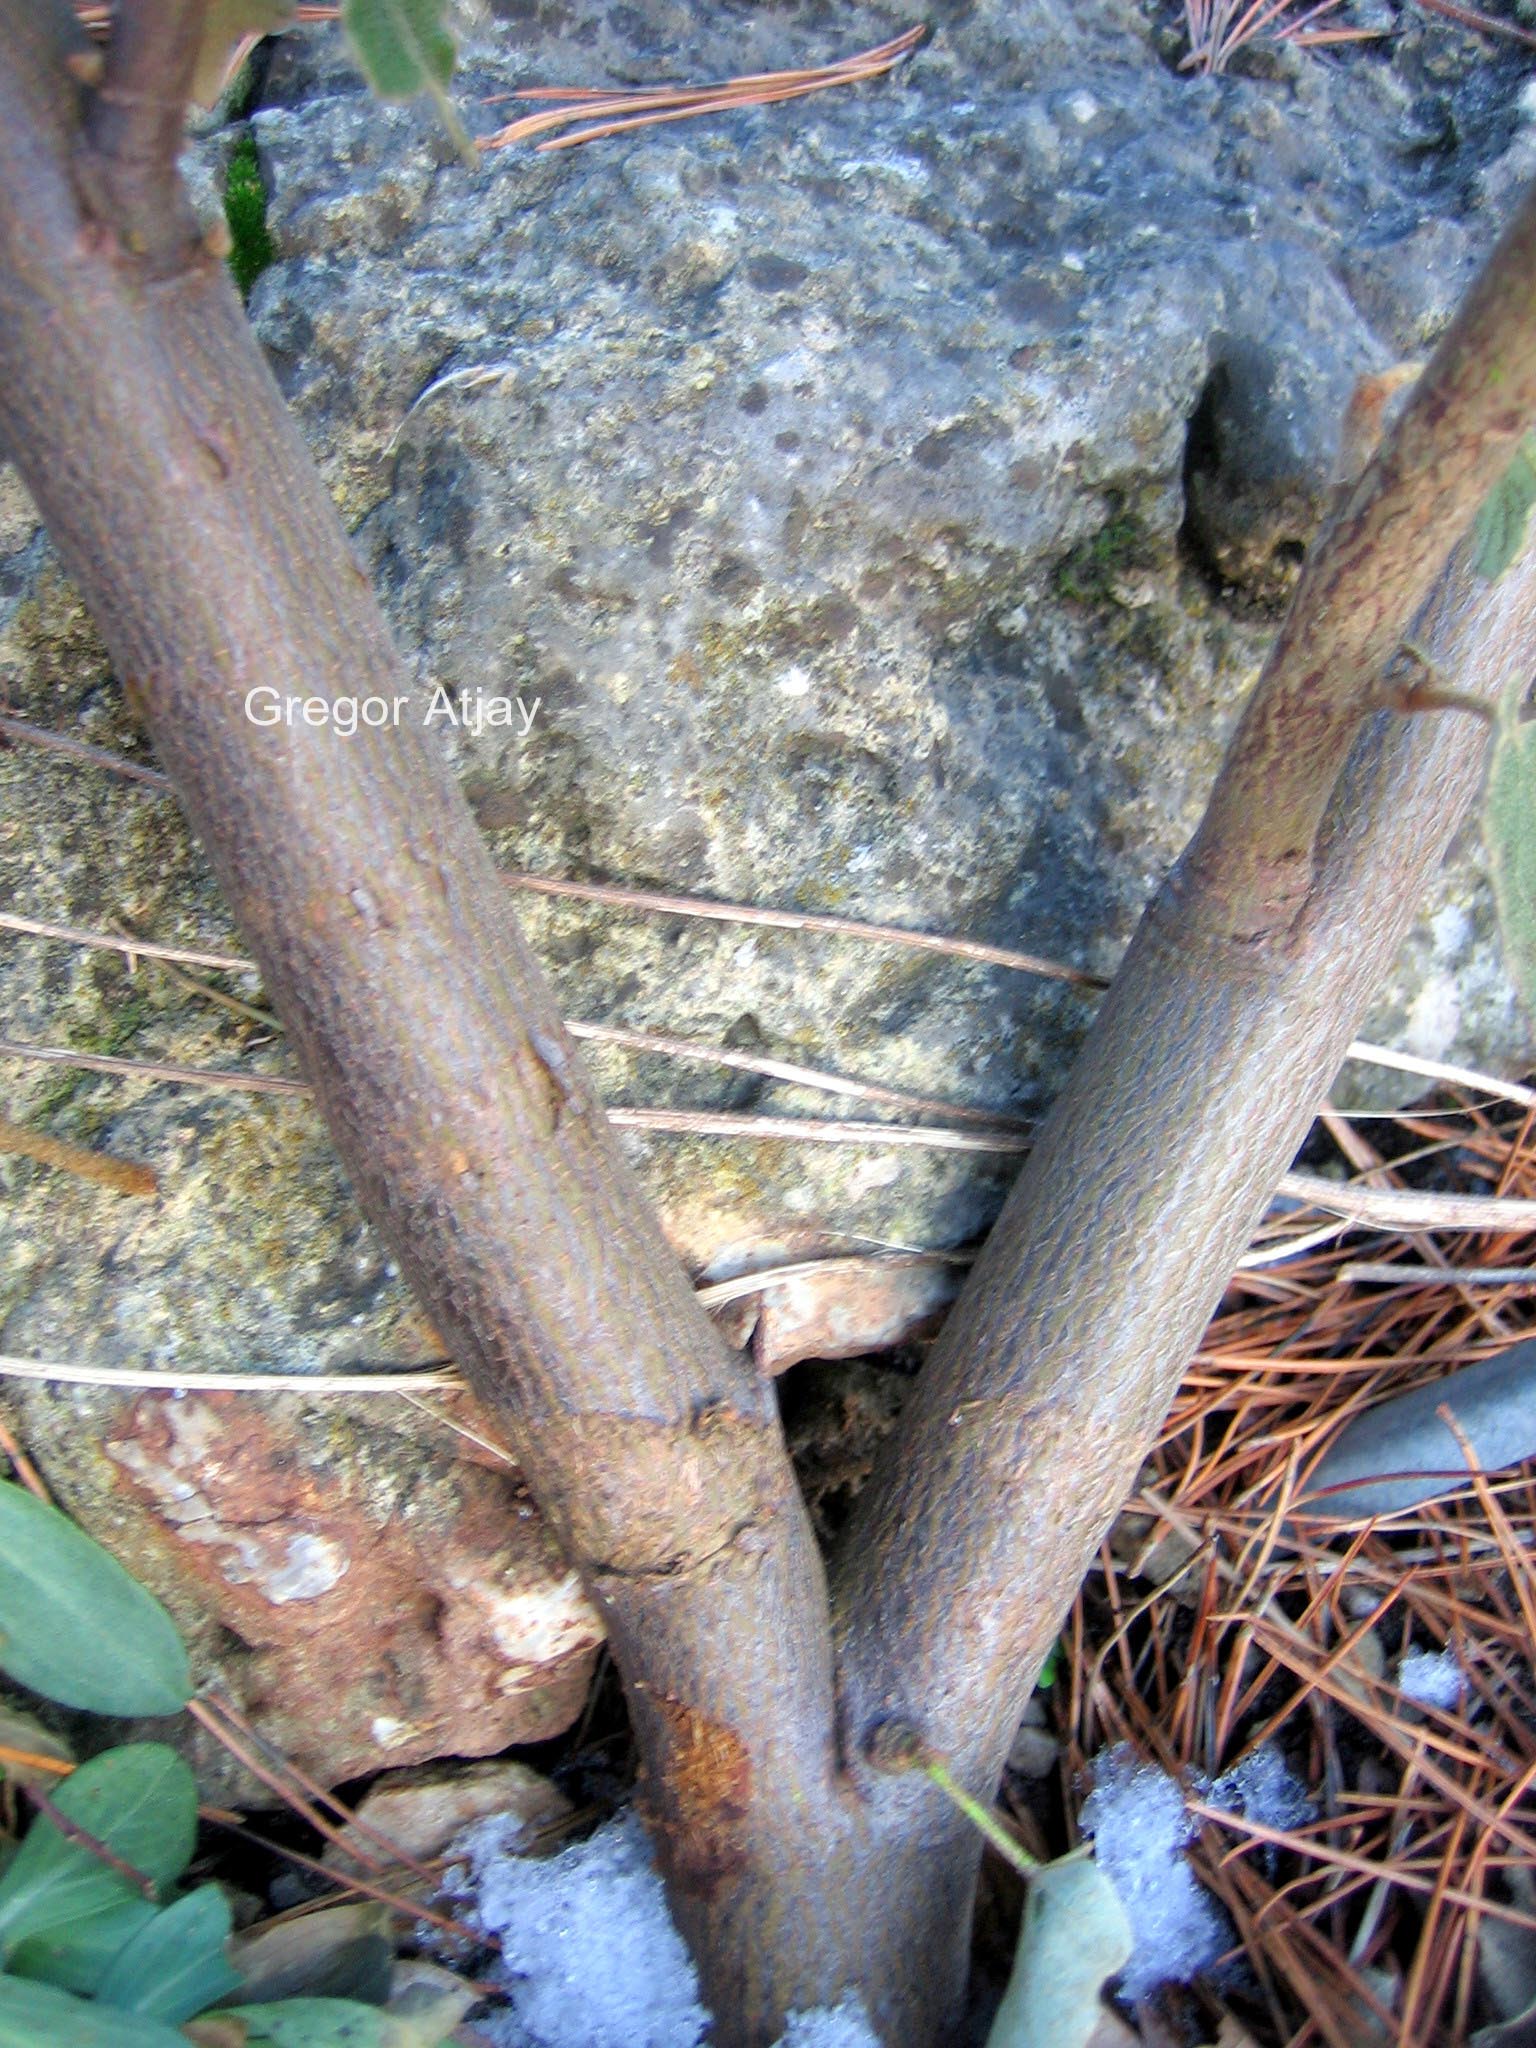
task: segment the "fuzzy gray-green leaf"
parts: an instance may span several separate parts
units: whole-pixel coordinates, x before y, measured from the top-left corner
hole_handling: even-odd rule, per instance
[[[222,1892],[212,1884],[196,1889],[156,1914],[118,1953],[97,1987],[96,1995],[102,2002],[177,2025],[242,1987],[243,1979],[230,1963],[224,1949],[231,1932],[230,1908]]]
[[[386,100],[408,100],[424,92],[432,98],[442,124],[467,167],[476,169],[480,158],[446,89],[454,68],[456,54],[454,40],[445,22],[446,0],[343,0],[342,25],[360,66],[375,91]]]
[[[178,1712],[191,1694],[191,1681],[184,1647],[167,1612],[113,1557],[61,1513],[11,1481],[0,1481],[0,1671],[60,1704],[110,1715],[160,1715]]]
[[[0,1975],[0,2048],[87,2048],[187,2048],[186,2037],[160,2021],[91,2004],[50,1986]]]
[[[1536,500],[1536,437],[1527,436],[1517,449],[1509,465],[1478,511],[1474,527],[1476,573],[1489,580],[1496,580],[1512,562],[1524,543],[1528,516]]]
[[[120,1887],[104,1881],[99,1890],[104,1903],[110,1890],[114,1897],[100,1909],[51,1925],[20,1940],[7,1956],[6,1969],[15,1975],[82,1996],[93,1996],[119,1951],[156,1916],[156,1907],[143,1897],[121,1897]]]
[[[247,2048],[437,2048],[452,2036],[460,2006],[456,1999],[439,1999],[431,2012],[401,2016],[352,2001],[320,1998],[298,1998],[275,2003],[222,2008],[221,2016],[241,2019],[248,2029]]]
[[[1536,722],[1504,715],[1494,745],[1484,803],[1483,826],[1507,969],[1529,1010],[1536,1015]]]
[[[344,0],[342,14],[343,26],[360,66],[375,92],[389,100],[408,100],[433,87],[444,88],[453,74],[456,47],[445,23],[445,0]]]
[[[1025,1914],[1012,1975],[988,2040],[988,2048],[1084,2048],[1100,2017],[1103,1983],[1123,1967],[1131,1954],[1132,1940],[1125,1912],[1108,1878],[1088,1858],[1075,1854],[1037,1869],[1029,1879]]]
[[[158,1890],[172,1884],[190,1861],[196,1838],[196,1787],[188,1766],[165,1745],[142,1743],[111,1749],[80,1767],[52,1796],[59,1813]],[[143,1896],[134,1880],[102,1860],[85,1841],[70,1838],[45,1816],[37,1817],[0,1883],[0,1954],[6,1954],[28,1937],[84,1919]]]

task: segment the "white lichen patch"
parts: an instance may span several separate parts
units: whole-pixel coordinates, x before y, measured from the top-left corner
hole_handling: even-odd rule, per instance
[[[542,1682],[549,1664],[596,1647],[605,1635],[599,1616],[581,1588],[577,1574],[571,1572],[546,1584],[506,1594],[487,1593],[484,1604],[491,1637],[508,1660],[508,1668],[500,1681],[500,1690],[508,1692],[530,1682]]]
[[[104,1445],[109,1456],[126,1470],[150,1496],[159,1515],[187,1541],[219,1550],[220,1575],[231,1585],[252,1585],[275,1605],[316,1598],[331,1590],[347,1573],[350,1558],[341,1544],[280,1516],[251,1523],[228,1517],[217,1505],[218,1483],[228,1469],[221,1455],[222,1423],[208,1402],[188,1399],[166,1405],[162,1411],[169,1442],[157,1455],[138,1437],[117,1438]]]

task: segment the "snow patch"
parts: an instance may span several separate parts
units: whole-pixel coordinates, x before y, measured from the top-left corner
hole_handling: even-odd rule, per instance
[[[512,2010],[489,2021],[487,2030],[498,2048],[697,2048],[707,2021],[690,1958],[671,1921],[639,1820],[628,1813],[550,1859],[520,1856],[521,1826],[511,1816],[495,1815],[467,1830],[453,1851],[469,1858],[473,1918],[503,1943],[505,1986]]]
[[[859,1999],[847,1999],[833,2009],[821,2008],[791,2014],[777,2048],[881,2048],[877,2038],[871,2031]]]
[[[1453,1712],[1460,1706],[1466,1690],[1466,1680],[1454,1652],[1448,1649],[1441,1652],[1416,1652],[1403,1657],[1397,1668],[1397,1685],[1403,1696],[1418,1704]]]
[[[1226,1912],[1198,1880],[1183,1851],[1198,1831],[1199,1821],[1187,1811],[1185,1789],[1158,1765],[1140,1761],[1126,1744],[1096,1756],[1093,1763],[1094,1787],[1083,1806],[1079,1822],[1094,1842],[1096,1863],[1113,1884],[1129,1921],[1135,1947],[1117,1986],[1118,1996],[1133,2003],[1166,1982],[1191,1982],[1235,1944],[1235,1934]],[[1288,1830],[1312,1816],[1311,1802],[1277,1750],[1266,1744],[1213,1782],[1194,1780],[1207,1801],[1241,1813],[1267,1826]]]
[[[1315,1807],[1302,1783],[1294,1776],[1279,1750],[1267,1743],[1216,1779],[1209,1792],[1209,1802],[1240,1813],[1262,1825],[1281,1830],[1292,1830],[1315,1816]]]
[[[701,2048],[709,2022],[690,1957],[672,1922],[641,1823],[633,1811],[620,1814],[586,1839],[547,1859],[518,1853],[527,1833],[516,1815],[495,1815],[475,1824],[457,1840],[449,1854],[467,1859],[467,1866],[449,1872],[448,1889],[469,1900],[465,1917],[503,1943],[499,1972],[511,2009],[478,2024],[496,2048]],[[857,1998],[836,2007],[792,2014],[778,2048],[880,2048]]]
[[[1082,1830],[1094,1840],[1096,1863],[1110,1880],[1130,1922],[1134,1948],[1117,1988],[1120,1996],[1133,2003],[1167,1981],[1188,1982],[1210,1966],[1232,1944],[1233,1934],[1226,1914],[1199,1883],[1182,1851],[1197,1831],[1198,1822],[1187,1812],[1183,1788],[1156,1764],[1141,1763],[1124,1744],[1094,1760],[1095,1785],[1080,1815]]]

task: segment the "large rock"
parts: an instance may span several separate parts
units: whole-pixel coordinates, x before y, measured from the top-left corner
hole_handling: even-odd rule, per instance
[[[532,729],[433,727],[505,864],[953,930],[1109,970],[1151,888],[1188,834],[1296,563],[1325,508],[1354,380],[1429,346],[1531,163],[1515,59],[1435,22],[1336,56],[1266,56],[1260,76],[1193,80],[1138,7],[984,1],[936,7],[934,41],[896,78],[781,108],[659,128],[568,154],[500,153],[466,177],[422,110],[379,108],[357,86],[329,30],[281,45],[252,114],[279,260],[255,288],[254,318],[415,667],[420,718],[439,688],[524,699]],[[202,1647],[268,1728],[330,1774],[535,1739],[572,1711],[595,1624],[504,1474],[455,1467],[451,1439],[412,1409],[220,1397],[120,1399],[18,1395],[23,1430],[70,1505],[207,1623]],[[154,1164],[163,1195],[143,1204],[7,1160],[5,1349],[101,1363],[317,1370],[435,1355],[304,1105],[13,1067],[15,1115]],[[1088,1000],[1005,972],[850,941],[625,915],[525,898],[526,922],[572,1016],[671,1031],[1027,1115],[1051,1096],[1082,1033]],[[714,1273],[863,1239],[946,1247],[978,1234],[998,1206],[1009,1163],[950,1153],[632,1135],[626,1141],[684,1256]],[[217,946],[238,945],[172,805],[93,771],[15,750],[4,755],[3,888],[33,915]],[[483,128],[486,98],[521,81],[695,78],[827,60],[906,25],[895,7],[503,4],[469,42],[460,99]],[[0,990],[5,1035],[156,1058],[281,1070],[278,1042],[150,969],[35,942],[7,941]],[[1499,966],[1485,886],[1470,843],[1426,910],[1369,1029],[1417,1051],[1515,1068],[1533,1044]],[[13,483],[0,496],[0,652],[14,704],[39,723],[143,753],[98,645]],[[743,1110],[771,1100],[755,1078],[605,1052],[598,1071],[616,1099]],[[826,1098],[776,1089],[773,1109],[825,1112]]]

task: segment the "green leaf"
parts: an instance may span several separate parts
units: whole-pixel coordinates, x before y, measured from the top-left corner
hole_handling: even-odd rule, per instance
[[[1125,1912],[1111,1884],[1092,1861],[1078,1853],[1038,1868],[1029,1879],[1025,1913],[1013,1972],[988,2040],[988,2048],[1083,2048],[1102,2016],[1102,1986],[1128,1961],[1133,1943]]]
[[[232,1932],[228,1902],[216,1884],[196,1889],[159,1912],[116,1955],[95,1990],[100,2002],[176,2024],[241,1988],[244,1980],[228,1961],[224,1946]]]
[[[19,1941],[5,1963],[10,1973],[84,1996],[92,1996],[118,1953],[139,1931],[156,1917],[157,1907],[137,1895],[130,1899],[117,1899],[104,1909],[54,1926]]]
[[[247,2048],[385,2048],[385,2016],[381,2010],[352,2001],[320,1998],[299,1998],[263,2005],[250,2005],[221,2008],[219,2018],[237,2018],[248,2026]]]
[[[165,1745],[142,1743],[112,1749],[86,1763],[58,1788],[53,1800],[60,1813],[160,1889],[173,1883],[190,1861],[196,1834],[196,1787],[189,1768]],[[122,1902],[143,1897],[137,1885],[82,1842],[71,1840],[45,1816],[38,1816],[0,1883],[0,1951],[7,1955],[26,1937],[101,1913]]]
[[[248,2027],[247,2048],[436,2048],[449,2039],[457,2022],[453,1999],[439,2002],[434,2013],[398,2016],[353,2001],[322,1999],[292,1999],[274,2004],[222,2008],[218,2017],[240,2019]]]
[[[1536,721],[1520,722],[1517,698],[1507,700],[1501,710],[1484,799],[1483,828],[1507,968],[1528,1009],[1536,1015]]]
[[[453,38],[445,23],[445,0],[343,0],[342,24],[358,61],[374,91],[386,99],[406,101],[436,85],[446,88],[457,60]]]
[[[60,1512],[13,1482],[0,1481],[0,1671],[65,1706],[111,1715],[161,1715],[180,1711],[191,1694],[191,1682],[185,1650],[168,1613],[111,1555]]]
[[[214,107],[227,86],[247,43],[286,27],[294,18],[294,0],[205,0],[204,25],[192,85],[192,98],[201,106]]]
[[[51,1986],[0,1975],[0,2048],[187,2048],[186,2036],[159,2021],[89,2004]]]
[[[445,21],[447,0],[342,0],[342,25],[357,61],[373,90],[385,100],[407,101],[424,92],[432,97],[442,122],[465,161],[472,168],[479,166],[477,153],[446,91],[456,60],[455,41]]]
[[[1519,446],[1506,471],[1480,507],[1474,525],[1475,554],[1473,563],[1477,574],[1494,581],[1507,569],[1523,545],[1529,511],[1536,502],[1536,437],[1528,436]]]

